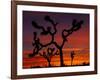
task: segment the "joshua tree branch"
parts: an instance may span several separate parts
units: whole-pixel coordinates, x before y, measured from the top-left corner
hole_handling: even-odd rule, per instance
[[[67,37],[73,33],[74,32],[80,29],[82,24],[83,24],[83,20],[82,20],[79,22],[78,22],[75,20],[73,20],[72,24],[72,28],[71,28],[68,30],[64,29],[62,32],[62,35],[63,41],[61,46],[62,48],[67,40]]]

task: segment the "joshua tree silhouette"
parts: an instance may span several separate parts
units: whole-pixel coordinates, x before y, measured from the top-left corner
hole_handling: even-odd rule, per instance
[[[71,59],[71,67],[73,65],[73,61],[75,54],[74,50],[73,52],[72,50],[70,55]]]
[[[58,51],[57,49],[55,53],[54,50],[55,52],[55,48],[48,48],[47,50],[47,54],[44,50],[43,53],[39,53],[39,55],[43,57],[47,60],[49,68],[50,67],[52,66],[51,63],[50,63],[53,56],[58,55]]]
[[[77,31],[82,27],[83,21],[84,20],[78,21],[75,19],[73,19],[72,23],[72,27],[70,29],[66,29],[62,30],[62,40],[63,40],[61,44],[60,45],[54,40],[55,38],[55,36],[57,32],[57,28],[56,28],[59,23],[54,21],[50,16],[46,15],[45,17],[44,15],[44,20],[49,23],[53,26],[54,31],[51,30],[51,27],[47,27],[47,29],[46,29],[42,26],[39,25],[36,21],[32,21],[32,24],[35,29],[36,27],[36,29],[41,31],[40,35],[44,35],[44,36],[49,34],[51,37],[51,41],[46,44],[41,43],[39,37],[38,39],[37,34],[35,31],[33,34],[34,36],[32,46],[33,44],[34,49],[33,50],[33,54],[29,54],[29,57],[33,57],[38,54],[39,54],[39,51],[45,47],[46,47],[52,44],[56,46],[59,51],[60,59],[60,66],[65,66],[63,58],[63,50],[62,50],[65,43],[68,42],[68,36],[70,36],[73,32]],[[45,51],[44,54],[46,54]],[[48,62],[50,62],[49,60]]]

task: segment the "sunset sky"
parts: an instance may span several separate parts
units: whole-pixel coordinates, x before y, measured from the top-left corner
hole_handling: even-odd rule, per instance
[[[43,66],[47,66],[47,62],[46,61],[43,57],[37,56],[31,59],[27,58],[27,54],[32,53],[33,48],[32,44],[33,38],[33,32],[37,32],[37,33],[41,32],[33,27],[32,26],[32,21],[36,21],[39,25],[43,26],[45,29],[49,26],[53,26],[49,23],[48,23],[44,20],[44,16],[49,15],[54,21],[59,23],[57,27],[57,34],[55,36],[55,41],[60,45],[62,42],[62,38],[61,33],[63,29],[68,29],[72,27],[72,23],[73,19],[76,19],[78,21],[83,20],[84,22],[84,24],[83,24],[81,29],[75,32],[68,37],[68,43],[67,41],[65,45],[64,43],[63,51],[64,57],[64,61],[66,65],[70,65],[70,51],[75,51],[76,54],[74,59],[73,64],[80,64],[84,62],[89,63],[89,14],[80,14],[76,13],[78,14],[72,13],[59,13],[43,12],[26,11],[23,11],[23,66],[24,68],[28,68],[32,66],[38,65],[41,66],[41,65]],[[48,43],[51,39],[50,35],[44,36],[38,35],[39,39],[40,37],[41,42],[45,44]],[[53,56],[51,64],[54,65],[58,65],[59,67],[59,55],[54,57]],[[43,62],[46,64],[41,64]],[[53,27],[52,30],[53,32]]]

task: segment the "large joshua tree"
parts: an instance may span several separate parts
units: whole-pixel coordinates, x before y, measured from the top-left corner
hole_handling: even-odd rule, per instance
[[[83,23],[83,20],[79,21],[78,21],[75,19],[73,19],[71,28],[69,29],[63,29],[62,31],[62,35],[61,33],[62,37],[62,41],[61,44],[58,44],[55,40],[55,36],[57,32],[57,26],[59,23],[53,20],[50,16],[46,15],[45,17],[44,15],[44,20],[52,25],[52,26],[46,27],[48,28],[46,30],[43,26],[39,25],[40,24],[35,21],[32,21],[32,23],[33,27],[37,29],[38,30],[40,30],[40,35],[45,35],[43,36],[48,35],[52,36],[51,37],[51,41],[46,44],[41,43],[39,37],[37,37],[37,32],[34,32],[33,34],[34,36],[32,46],[33,44],[34,49],[33,50],[33,54],[29,54],[29,57],[33,57],[38,54],[39,54],[39,51],[44,48],[48,46],[53,44],[53,46],[54,44],[59,51],[60,59],[60,66],[65,66],[64,61],[63,50],[62,50],[65,43],[68,42],[68,38],[71,34],[72,36],[72,33],[78,31],[81,27]],[[51,30],[51,29],[53,26],[54,31]]]

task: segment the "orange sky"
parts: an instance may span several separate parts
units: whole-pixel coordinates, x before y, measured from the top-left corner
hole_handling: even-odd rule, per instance
[[[88,63],[89,63],[89,53],[84,53],[89,51],[87,50],[89,49],[84,49],[84,50],[76,48],[69,48],[67,49],[63,49],[64,57],[64,63],[67,65],[71,65],[70,51],[74,50],[75,51],[75,55],[74,59],[73,64],[74,65],[82,64],[83,62]],[[33,58],[30,59],[30,57],[29,59],[27,55],[32,52],[30,51],[24,51],[24,55],[25,53],[24,57],[23,68],[30,68],[32,66],[48,66],[48,61],[47,63],[46,59],[42,58],[44,57],[37,56]],[[54,56],[52,59],[51,64],[54,65],[59,66],[60,64],[59,58],[60,60],[59,56],[58,54],[58,56]]]

